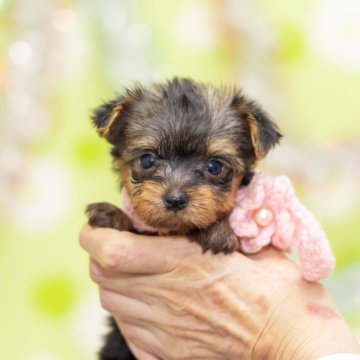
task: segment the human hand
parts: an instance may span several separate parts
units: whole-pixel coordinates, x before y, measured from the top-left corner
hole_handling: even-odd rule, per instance
[[[257,256],[247,257],[237,252],[230,255],[203,253],[198,245],[182,237],[156,237],[142,236],[110,229],[94,229],[85,225],[80,236],[81,245],[91,256],[90,274],[93,280],[99,284],[101,305],[112,313],[135,355],[140,359],[265,359],[313,359],[329,353],[342,352],[360,353],[359,348],[344,320],[335,308],[321,284],[304,282],[297,267],[275,250],[267,249]]]

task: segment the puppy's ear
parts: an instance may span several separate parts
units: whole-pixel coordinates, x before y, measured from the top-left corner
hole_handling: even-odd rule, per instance
[[[242,95],[235,95],[233,102],[245,126],[245,130],[248,134],[251,141],[251,144],[256,160],[260,160],[264,158],[272,147],[273,147],[278,143],[282,136],[277,126],[256,102],[248,100],[247,98]]]
[[[103,137],[113,144],[116,142],[121,133],[121,129],[126,121],[126,118],[129,113],[131,105],[134,101],[134,94],[127,90],[127,94],[105,103],[95,109],[92,114],[91,118],[92,122],[96,128],[99,135]]]

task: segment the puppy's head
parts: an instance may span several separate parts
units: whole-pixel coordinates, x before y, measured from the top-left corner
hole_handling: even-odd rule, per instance
[[[218,89],[193,82],[187,79],[175,79],[165,84],[156,84],[150,87],[139,86],[114,100],[104,104],[95,110],[92,119],[98,133],[112,144],[114,159],[121,171],[121,181],[130,196],[137,215],[148,225],[184,233],[196,228],[205,228],[227,215],[234,206],[235,193],[244,177],[250,170],[258,159],[262,159],[281,137],[277,127],[257,104],[249,100],[237,89]]]

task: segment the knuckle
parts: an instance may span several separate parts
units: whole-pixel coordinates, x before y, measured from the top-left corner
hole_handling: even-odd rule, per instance
[[[90,264],[90,277],[92,281],[99,284],[104,282],[105,278],[104,274],[101,268],[98,264],[93,261],[91,261]]]
[[[104,309],[110,312],[114,309],[114,303],[112,294],[108,291],[103,289],[100,289],[100,293],[99,295],[100,299],[100,303],[103,309]]]
[[[88,225],[86,225],[82,227],[79,233],[79,242],[81,247],[86,250],[87,246],[88,234],[89,228],[88,230]]]
[[[101,263],[105,270],[112,271],[116,270],[125,262],[128,257],[128,252],[127,248],[117,241],[110,241],[109,243],[103,246],[102,255],[102,259]]]
[[[222,286],[219,284],[215,284],[209,288],[209,296],[211,303],[217,307],[218,307],[222,308],[224,305],[225,302],[226,304],[227,299],[223,286]]]
[[[124,335],[127,339],[133,340],[137,338],[138,334],[138,330],[135,326],[127,324],[122,324],[121,326],[121,330]]]
[[[169,359],[174,360],[188,360],[193,359],[193,353],[192,356],[189,356],[187,349],[185,347],[173,346],[172,349],[173,349],[173,353],[171,358]]]

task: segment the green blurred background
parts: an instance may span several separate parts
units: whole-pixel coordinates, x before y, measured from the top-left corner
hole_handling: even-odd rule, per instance
[[[356,0],[269,0],[179,1],[153,0],[76,0],[0,0],[0,300],[0,358],[12,360],[69,360],[94,359],[104,327],[103,322],[104,313],[99,306],[96,287],[88,279],[88,258],[78,246],[77,234],[84,221],[83,208],[88,203],[98,201],[120,203],[121,199],[110,164],[107,144],[97,137],[88,120],[91,109],[135,81],[149,82],[179,75],[217,84],[236,83],[261,103],[279,124],[285,135],[284,141],[260,167],[273,174],[285,173],[291,177],[302,200],[318,216],[327,232],[337,257],[337,271],[326,283],[357,336],[360,337],[360,248],[358,244],[360,225],[360,2]]]

